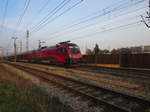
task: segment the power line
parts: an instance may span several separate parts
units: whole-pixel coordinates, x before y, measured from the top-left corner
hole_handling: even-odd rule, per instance
[[[26,6],[28,0],[25,0],[24,6],[24,10]]]
[[[107,29],[101,30],[103,31],[98,31],[93,33],[85,34],[87,35],[80,36],[73,38],[68,39],[72,41],[74,40],[78,40],[86,38],[100,34],[104,34],[104,33],[116,30],[121,30],[125,28],[129,28],[133,25],[135,25],[139,23],[141,23],[141,21],[137,21],[130,23],[118,26]]]
[[[65,34],[65,35],[69,33],[74,33],[72,32],[80,31],[84,29],[86,29],[95,25],[92,24],[94,23],[90,24],[89,24],[85,26],[77,28],[73,30],[67,31],[61,31],[66,33]],[[135,12],[144,8],[145,8],[147,7],[144,7],[136,9],[135,10],[124,13],[116,17],[117,18],[120,16],[124,16],[125,14],[129,14]],[[51,39],[51,40],[53,39],[57,39],[61,36],[57,36],[55,38],[54,35]],[[104,21],[99,21],[102,23]],[[59,31],[57,35],[61,34],[59,33]],[[97,21],[95,24],[97,25]],[[61,35],[62,38],[62,33]],[[108,21],[110,21],[109,19]],[[136,17],[137,17],[137,16],[136,15]]]
[[[67,33],[68,32],[66,31],[62,31],[62,32],[66,32],[65,34],[71,33],[85,29],[90,27],[94,25],[92,24],[88,24],[88,25],[78,28],[77,28],[74,30]],[[125,14],[127,14],[135,12],[138,10],[140,10],[144,8],[145,8],[147,7],[143,7],[138,9],[133,11],[132,11],[128,13]],[[57,36],[55,37],[50,38],[52,39],[56,39],[57,38],[58,39],[60,37]],[[56,34],[59,35],[59,32]],[[122,13],[122,15],[123,15],[123,14]],[[96,22],[96,24],[97,24],[97,23]],[[71,27],[72,29],[72,26]],[[69,28],[68,27],[68,29],[69,29]],[[67,30],[67,29],[66,28],[66,30]],[[61,33],[61,35],[62,35],[62,34]],[[60,31],[60,32],[61,32],[61,31]]]
[[[95,14],[99,14],[99,11],[95,12],[93,13]],[[79,20],[84,19],[86,18],[82,18]],[[108,6],[105,10],[109,8]],[[114,5],[115,4],[111,5],[114,6]],[[124,1],[125,0],[123,0],[123,1]],[[118,1],[118,3],[119,3],[119,2]],[[103,10],[104,12],[104,9]],[[37,31],[38,31],[38,30],[37,29]]]
[[[35,29],[40,26],[44,23],[50,18],[54,15],[66,5],[72,0],[64,0],[59,4],[51,11],[41,20],[31,29]]]
[[[100,11],[99,10],[99,14],[98,15],[94,15],[93,17],[88,18],[87,16],[80,21],[67,27],[66,27],[60,31],[58,31],[52,34],[57,34],[61,32],[65,32],[64,31],[72,28],[76,26],[80,25],[84,23],[87,23],[88,22],[96,19],[106,15],[116,11],[118,11],[122,9],[137,5],[138,4],[143,2],[146,0],[140,0],[136,2],[135,2],[132,4],[126,5],[128,2],[123,3],[118,5],[112,9],[108,10],[106,10],[112,7],[110,5],[109,8],[107,7]],[[113,4],[112,6],[114,6]],[[51,33],[50,35],[52,35]],[[127,6],[124,6],[125,5]]]
[[[24,8],[23,12],[20,16],[18,20],[16,26],[16,30],[20,25],[26,12],[28,8],[31,1],[32,0],[26,0],[24,4]],[[15,31],[12,33],[15,34],[17,32]]]
[[[44,27],[48,24],[56,20],[56,19],[60,17],[72,9],[78,5],[82,2],[84,1],[82,0],[81,0],[72,6],[68,8],[64,11],[58,15],[57,16],[46,23],[35,31],[34,32],[34,33],[38,31]]]
[[[39,26],[46,22],[49,18],[45,20],[42,24],[40,23],[42,20],[38,23]],[[44,20],[46,18],[45,16]],[[34,28],[33,26],[32,30]],[[36,29],[38,28],[37,26]],[[62,4],[61,2],[60,4]],[[96,13],[98,13],[97,11]],[[63,0],[63,2],[64,2],[64,1]],[[108,8],[108,7],[107,6],[107,8]]]
[[[33,20],[29,22],[27,26],[28,29],[29,25],[31,26],[33,22],[34,21],[35,21],[43,10],[44,10],[51,0],[47,0],[42,7],[38,10],[37,15],[38,16],[35,16],[31,19]],[[45,1],[46,0],[44,0],[44,1]]]
[[[25,7],[23,13],[21,14],[17,23],[17,27],[19,27],[19,25],[20,25],[25,14],[29,6],[30,2],[30,0],[26,1],[28,0],[26,0],[25,5]]]
[[[102,26],[100,26],[102,30],[106,30],[107,27],[112,26],[114,25],[111,25],[111,24],[107,22],[108,23]],[[140,20],[140,16],[138,15],[136,15],[136,16],[128,18],[130,20],[135,20],[133,19],[139,17]],[[124,20],[122,19],[118,21],[115,21],[118,23],[123,21],[127,19],[125,17]],[[115,24],[113,21],[111,22]],[[68,37],[64,37],[62,38],[66,38]],[[58,41],[59,36],[57,39]],[[70,37],[72,36],[67,36]],[[108,21],[110,21],[109,19]],[[55,37],[54,39],[56,39]],[[65,34],[65,36],[66,36],[66,35]],[[62,37],[62,36],[61,35],[61,37]],[[51,41],[52,41],[52,40],[51,39]]]
[[[43,6],[42,6],[38,12],[42,12],[49,3],[51,0],[47,0]],[[44,0],[44,1],[45,1],[46,0]]]
[[[59,8],[50,16],[44,20],[40,23],[38,25],[33,31],[39,28],[41,27],[39,26],[41,26],[45,23],[52,17],[60,10],[70,2],[72,0],[69,0]]]
[[[142,22],[147,26],[145,27],[150,28],[150,0],[149,1],[149,10],[146,12],[147,16],[145,17],[142,15],[141,14]]]
[[[93,23],[91,24],[85,25],[87,26],[80,27],[70,31],[65,31],[65,35],[68,34],[70,34],[74,32],[84,30],[88,28],[93,27],[96,25],[98,25],[98,24],[96,21],[93,25]],[[129,12],[124,13],[119,15],[115,17],[115,19],[121,16],[124,16],[132,13],[136,13],[135,12],[145,8],[147,7],[142,7],[137,9],[136,9]],[[59,36],[55,37],[54,36],[50,39],[56,39],[57,38],[58,40]],[[104,21],[100,21],[101,23],[105,21],[107,20],[104,20]],[[137,17],[136,18],[140,15],[136,16],[133,18]],[[110,19],[107,21],[112,21]],[[58,35],[59,35],[59,34],[58,33]],[[62,34],[61,33],[61,35],[62,35]]]
[[[72,22],[72,23],[77,22],[75,21],[79,21],[79,22],[92,16],[98,14],[100,14],[101,11],[102,13],[106,10],[114,6],[118,5],[123,2],[125,1],[123,0],[122,0],[118,2],[106,7],[107,8],[101,9],[103,10],[99,10],[95,12],[94,12],[91,14],[87,16],[80,18],[77,20]],[[62,30],[60,30],[63,31],[65,29],[67,29],[67,28],[72,26],[71,24],[70,26],[64,25],[63,27],[64,29]],[[57,33],[56,34],[59,32],[61,31],[56,31],[57,32],[51,33],[53,34]],[[73,24],[73,25],[74,25],[75,24]]]
[[[5,24],[5,20],[7,12],[8,4],[8,0],[6,0],[6,2],[4,12],[1,25],[2,27],[3,28]],[[2,35],[2,34],[1,33],[1,35]]]
[[[123,25],[119,25],[121,26],[114,27],[104,30],[93,33],[92,33],[82,36],[70,39],[71,40],[77,40],[89,37],[102,33],[107,33],[105,32],[116,30],[116,29],[120,30],[121,28],[128,27],[134,25],[138,24],[136,23],[141,23],[141,21],[137,21],[135,22],[130,23]]]

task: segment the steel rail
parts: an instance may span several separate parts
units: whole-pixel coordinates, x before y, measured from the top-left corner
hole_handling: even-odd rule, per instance
[[[102,104],[108,105],[107,106],[108,108],[112,108],[115,109],[115,108],[120,112],[137,112],[137,110],[135,111],[134,109],[133,111],[129,109],[127,109],[123,107],[121,107],[117,105],[107,102],[104,100],[100,99],[85,92],[82,92],[77,89],[73,88],[61,83],[56,81],[58,79],[59,79],[72,82],[79,84],[83,85],[81,86],[86,86],[91,87],[97,90],[106,91],[109,93],[124,97],[125,98],[129,100],[137,102],[137,103],[141,105],[139,106],[143,108],[142,111],[140,107],[140,112],[145,112],[145,109],[147,109],[147,107],[150,107],[150,101],[133,96],[122,93],[116,91],[101,87],[94,85],[89,84],[84,82],[82,82],[78,80],[71,79],[66,77],[54,74],[44,71],[28,67],[22,65],[12,64],[10,65],[13,65],[15,67],[20,69],[37,76],[38,77],[45,80],[50,80],[47,77],[37,75],[37,74],[41,73],[40,74],[50,75],[48,76],[53,76],[57,79],[55,80],[51,80],[50,81],[54,83],[56,83],[61,86],[63,86],[63,87],[75,92],[83,96],[85,96],[101,103]],[[36,74],[34,73],[32,71],[36,72],[38,73]]]

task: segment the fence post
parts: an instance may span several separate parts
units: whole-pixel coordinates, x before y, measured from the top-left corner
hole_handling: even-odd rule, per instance
[[[128,58],[128,54],[122,54],[122,52],[119,56],[119,63],[120,67],[128,67],[129,65],[129,63],[128,60],[129,62]]]

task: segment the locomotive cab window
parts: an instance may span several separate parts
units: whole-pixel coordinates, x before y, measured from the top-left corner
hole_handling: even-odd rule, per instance
[[[77,48],[71,48],[70,52],[71,51],[73,53],[80,53],[80,50]]]
[[[67,52],[66,48],[58,48],[59,51],[63,52]]]
[[[79,47],[75,44],[69,44],[70,51],[73,53],[80,53]]]

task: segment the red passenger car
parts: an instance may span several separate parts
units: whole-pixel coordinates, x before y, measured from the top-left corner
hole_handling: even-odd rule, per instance
[[[37,61],[43,61],[45,60],[51,63],[57,63],[70,64],[77,63],[81,58],[81,54],[80,49],[76,44],[72,43],[69,42],[71,41],[67,41],[65,42],[61,42],[55,45],[56,46],[47,47],[43,47],[40,49],[34,50],[27,52],[17,55],[17,59],[18,61],[20,60]]]

